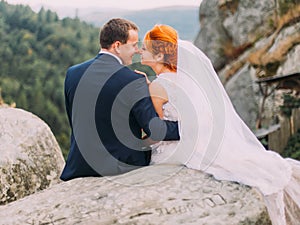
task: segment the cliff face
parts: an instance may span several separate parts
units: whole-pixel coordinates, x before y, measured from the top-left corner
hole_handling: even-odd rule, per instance
[[[240,1],[236,0],[203,0],[200,9],[200,19],[201,29],[195,41],[195,45],[201,49],[211,60],[221,79],[237,111],[250,128],[254,128],[262,95],[259,91],[259,86],[254,81],[261,77],[280,76],[300,72],[300,65],[299,61],[300,57],[300,1],[270,0],[255,1],[247,0]],[[263,114],[267,126],[273,123],[272,119],[278,111],[278,105],[274,104],[274,99],[278,97],[274,93],[273,100],[267,100],[264,115]]]
[[[212,61],[216,69],[219,70],[232,60],[238,54],[249,45],[265,34],[270,32],[272,28],[268,22],[274,15],[275,7],[274,0],[267,0],[257,1],[245,0],[241,1],[235,0],[203,0],[200,9],[200,18],[201,30],[195,41],[195,45],[202,49]],[[240,52],[237,51],[239,48]],[[233,52],[235,50],[238,52]]]

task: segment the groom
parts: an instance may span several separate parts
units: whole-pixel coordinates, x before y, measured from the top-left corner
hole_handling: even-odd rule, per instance
[[[130,21],[124,19],[116,18],[109,21],[103,26],[100,32],[100,40],[101,50],[95,58],[69,68],[65,80],[65,105],[71,129],[71,145],[66,164],[60,178],[65,181],[78,177],[116,175],[144,166],[149,165],[151,157],[151,151],[141,139],[143,129],[149,138],[156,141],[165,140],[179,140],[178,122],[160,120],[155,111],[151,101],[145,77],[134,72],[125,66],[131,64],[133,55],[139,53],[138,44],[138,27]]]

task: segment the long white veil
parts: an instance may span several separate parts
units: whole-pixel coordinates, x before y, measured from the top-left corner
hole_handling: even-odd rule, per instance
[[[240,182],[253,186],[259,185],[264,194],[271,194],[278,191],[289,181],[291,170],[289,164],[275,152],[267,151],[252,132],[242,120],[236,112],[223,86],[210,61],[201,50],[188,41],[179,40],[178,45],[178,64],[176,80],[175,81],[178,95],[175,105],[179,113],[179,117],[181,132],[181,142],[178,146],[177,153],[174,157],[186,160],[184,163],[190,167],[211,173],[218,179],[234,180]],[[257,166],[257,171],[249,170],[249,166]],[[274,185],[268,184],[271,179]],[[263,176],[258,175],[263,172]]]
[[[256,137],[239,116],[236,112],[223,86],[210,61],[201,50],[195,47],[191,42],[178,40],[178,55],[177,76],[170,76],[170,82],[176,83],[176,101],[172,103],[176,108],[179,115],[180,131],[181,139],[173,156],[168,159],[169,162],[181,163],[190,168],[204,171],[213,175],[216,179],[240,182],[247,185],[258,188],[264,196],[273,196],[265,199],[267,204],[270,216],[274,224],[285,224],[283,200],[283,190],[288,184],[291,179],[292,170],[289,162],[274,152],[266,150]]]

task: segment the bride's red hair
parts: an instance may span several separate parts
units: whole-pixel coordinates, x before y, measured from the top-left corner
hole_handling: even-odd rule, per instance
[[[155,55],[159,53],[163,53],[164,55],[164,65],[172,71],[175,72],[177,71],[177,44],[178,36],[177,31],[173,28],[167,25],[155,25],[151,30],[147,32],[144,39],[147,49]]]

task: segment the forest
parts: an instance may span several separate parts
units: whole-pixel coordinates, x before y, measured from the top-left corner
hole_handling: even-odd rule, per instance
[[[57,140],[62,150],[65,157],[68,151],[69,143],[69,125],[65,111],[63,90],[64,80],[67,68],[72,65],[79,63],[95,56],[99,50],[99,29],[78,19],[73,19],[69,18],[59,19],[56,13],[42,8],[38,13],[33,12],[30,7],[21,5],[11,5],[2,0],[0,3],[0,39],[1,43],[0,52],[0,93],[4,102],[8,104],[15,104],[17,108],[22,108],[35,114],[45,121],[49,125]]]

